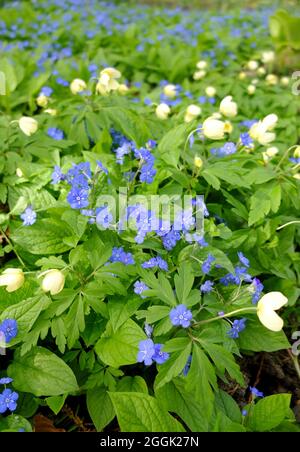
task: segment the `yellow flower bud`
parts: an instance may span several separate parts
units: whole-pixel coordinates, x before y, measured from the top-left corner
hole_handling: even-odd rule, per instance
[[[25,278],[24,279],[24,274],[22,270],[17,268],[6,268],[0,276],[0,286],[6,286],[6,291],[8,292],[12,292],[17,290],[23,285]]]
[[[280,292],[270,292],[262,297],[259,301],[257,305],[257,314],[259,319],[264,326],[270,330],[276,332],[280,331],[283,327],[283,320],[278,315],[275,311],[279,309],[288,303],[288,299]]]
[[[41,275],[39,276],[44,276],[42,283],[42,288],[45,292],[49,292],[52,294],[50,295],[55,295],[59,293],[63,290],[65,282],[65,276],[60,270],[54,269],[45,272]]]
[[[86,90],[87,86],[84,80],[77,78],[73,80],[70,85],[70,89],[72,93],[73,94],[75,95],[85,90]]]
[[[24,116],[20,118],[18,123],[21,130],[25,135],[30,136],[34,134],[37,130],[38,128],[38,123],[34,118]]]
[[[45,107],[48,105],[48,97],[43,94],[42,94],[38,96],[36,100],[37,105],[44,108]]]
[[[168,117],[171,111],[170,107],[166,104],[164,103],[160,103],[156,108],[156,115],[159,119],[166,120]]]
[[[202,168],[203,164],[203,160],[198,156],[195,156],[194,159],[194,164],[197,168],[201,169],[199,168]]]

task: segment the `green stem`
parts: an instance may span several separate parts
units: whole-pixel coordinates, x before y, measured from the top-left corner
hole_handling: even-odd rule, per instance
[[[255,307],[249,307],[245,308],[241,308],[230,312],[223,315],[219,315],[219,316],[197,322],[194,323],[193,326],[196,326],[209,323],[214,321],[233,316],[242,312],[250,312],[257,311],[257,308]]]
[[[300,220],[293,220],[295,221],[291,221],[287,223],[285,223],[285,224],[281,226],[276,229],[277,231],[282,229],[287,226],[294,224],[300,224]]]
[[[6,241],[8,243],[15,254],[21,265],[26,268],[26,266],[24,262],[16,250],[10,239],[8,237],[2,228],[0,226],[0,233],[2,234]]]

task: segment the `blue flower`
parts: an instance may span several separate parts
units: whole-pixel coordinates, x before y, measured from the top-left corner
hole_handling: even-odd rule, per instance
[[[57,128],[51,127],[52,128],[48,128],[47,133],[49,137],[53,138],[53,139],[58,141],[63,139],[64,137],[64,132],[61,130]]]
[[[263,398],[264,396],[263,392],[259,391],[257,388],[253,387],[250,386],[249,388],[251,392],[251,394],[255,397],[259,397]]]
[[[252,296],[252,303],[255,304],[259,301],[261,294],[264,288],[264,286],[258,278],[254,278],[252,282],[254,292]]]
[[[238,252],[237,254],[238,254],[239,261],[248,268],[250,265],[250,263],[248,259],[244,256],[242,252]]]
[[[141,167],[140,176],[140,181],[143,182],[150,184],[152,183],[157,172],[153,167],[152,164],[146,164]]]
[[[143,262],[141,266],[144,268],[150,268],[157,267],[161,269],[161,270],[168,271],[168,265],[166,261],[159,256],[151,258],[147,261]]]
[[[200,291],[203,293],[208,293],[212,291],[213,289],[214,282],[213,282],[209,280],[206,280],[208,281],[204,281],[206,282],[200,286]]]
[[[8,377],[4,377],[0,379],[0,385],[5,385],[10,383],[14,380],[13,379]]]
[[[177,308],[173,308],[170,312],[169,316],[171,321],[174,326],[181,326],[184,328],[188,328],[190,325],[192,318],[192,314],[190,310],[183,304],[181,304],[176,307]]]
[[[29,226],[33,225],[36,221],[37,215],[35,211],[33,210],[31,206],[28,206],[25,210],[20,216],[20,217],[23,221],[23,225],[25,226]]]
[[[18,393],[11,391],[13,390],[8,389],[4,389],[4,390],[0,395],[0,413],[2,414],[6,412],[8,410],[12,412],[16,410],[17,406],[16,400],[17,401],[19,396]]]
[[[146,323],[145,322],[144,330],[148,338],[150,338],[152,335],[153,331],[153,327],[150,325]]]
[[[250,133],[245,132],[240,135],[240,139],[243,146],[250,147],[253,145],[253,141],[249,134]]]
[[[248,411],[243,409],[242,411],[242,415],[243,417],[247,416],[248,412]]]
[[[190,367],[192,359],[192,355],[189,355],[189,356],[185,365],[182,372],[183,376],[186,377],[190,369]]]
[[[164,248],[169,251],[173,249],[176,245],[177,241],[181,240],[180,239],[180,234],[179,232],[174,230],[175,229],[171,229],[167,234],[163,236],[162,240]]]
[[[146,297],[141,294],[146,290],[149,290],[149,287],[142,281],[136,281],[134,284],[134,292],[139,295],[142,297],[140,298],[144,298]]]
[[[246,327],[245,323],[247,319],[245,318],[243,318],[239,320],[234,320],[232,327],[228,332],[227,335],[233,339],[237,339],[239,337],[239,333],[245,329]]]
[[[65,179],[65,175],[62,172],[60,167],[56,165],[52,174],[52,184],[56,184]]]
[[[97,164],[100,169],[107,175],[108,173],[108,171],[106,167],[105,168],[101,161],[97,160]]]
[[[216,149],[211,149],[211,153],[219,157],[224,157],[235,153],[236,151],[236,146],[233,142],[229,142],[225,144],[224,145],[224,146],[220,148]]]
[[[202,267],[202,272],[205,274],[209,273],[211,269],[212,265],[212,263],[216,260],[215,257],[210,254],[209,254],[206,260],[203,262]]]
[[[96,211],[96,223],[104,229],[108,229],[110,226],[113,220],[113,217],[109,210],[107,206],[102,206],[104,207],[97,208]]]
[[[137,361],[141,363],[144,362],[144,364],[148,366],[152,364],[153,362],[152,358],[155,353],[155,347],[153,342],[151,339],[147,339],[139,342],[139,351],[137,357]]]
[[[130,265],[135,263],[133,255],[129,252],[125,252],[123,248],[124,247],[114,247],[112,250],[112,254],[110,260],[112,262],[120,262],[126,265]]]
[[[45,96],[50,97],[53,91],[54,90],[50,87],[46,86],[44,88],[43,86],[40,92],[40,95],[44,95]]]
[[[4,319],[0,325],[0,332],[2,332],[4,334],[6,343],[9,343],[13,338],[17,336],[18,332],[18,330],[17,321],[14,319]]]
[[[155,352],[152,358],[157,364],[163,364],[169,358],[169,354],[167,352],[163,352],[162,350],[163,344],[155,344],[154,346]]]
[[[70,192],[68,193],[67,200],[70,205],[73,209],[80,209],[88,206],[89,204],[89,199],[88,201],[89,194],[88,190],[84,189],[82,189],[72,188]]]

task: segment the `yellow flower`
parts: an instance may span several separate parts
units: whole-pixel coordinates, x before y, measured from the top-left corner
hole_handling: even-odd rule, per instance
[[[38,123],[34,118],[24,116],[20,118],[18,122],[21,130],[25,135],[30,136],[36,132],[38,128]]]
[[[43,94],[42,94],[38,96],[36,100],[37,105],[44,108],[45,107],[48,105],[48,97]]]
[[[7,293],[8,292],[12,292],[17,290],[23,285],[25,278],[24,279],[24,274],[22,270],[17,268],[7,268],[0,276],[0,286],[6,286]]]
[[[194,159],[194,164],[197,168],[201,169],[199,168],[202,168],[203,164],[203,160],[198,156],[195,156]]]
[[[77,78],[73,80],[70,85],[70,89],[72,93],[73,94],[75,95],[85,90],[86,90],[87,86],[84,80]]]
[[[168,117],[171,111],[170,107],[166,104],[164,103],[160,103],[156,108],[156,115],[159,119],[166,120]]]
[[[265,327],[272,331],[276,332],[280,331],[283,327],[284,322],[281,318],[275,311],[279,309],[288,303],[288,299],[280,292],[270,292],[262,297],[259,301],[257,307],[257,314],[260,321]]]
[[[225,130],[225,122],[210,117],[206,119],[203,123],[202,128],[204,136],[211,139],[215,140],[219,140],[224,138]]]
[[[174,98],[175,97],[177,93],[176,86],[172,84],[168,84],[163,88],[164,95],[170,98]]]
[[[117,70],[113,68],[106,68],[100,72],[100,76],[98,82],[96,86],[96,92],[100,94],[105,95],[111,92],[112,91],[118,90],[119,86],[119,84],[116,79],[121,77],[121,73]]]
[[[64,287],[65,281],[65,277],[63,273],[59,270],[55,269],[51,269],[41,274],[40,276],[44,276],[44,278],[42,282],[42,288],[45,292],[49,292],[52,294],[50,295],[55,295],[62,291]]]
[[[227,96],[221,101],[220,105],[220,109],[219,109],[222,114],[227,117],[235,117],[237,114],[237,103],[232,101],[232,96]]]
[[[199,106],[191,104],[187,108],[184,119],[186,123],[190,122],[196,118],[200,115],[202,110],[201,109]]]
[[[124,95],[126,95],[129,90],[129,89],[126,84],[119,84],[118,89],[119,94]]]

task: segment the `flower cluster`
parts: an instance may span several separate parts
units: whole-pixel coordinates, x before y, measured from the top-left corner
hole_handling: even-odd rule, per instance
[[[171,323],[175,326],[182,326],[183,328],[187,328],[190,326],[192,318],[193,318],[192,313],[184,304],[181,304],[171,310],[169,315],[170,317]]]
[[[18,328],[17,321],[14,319],[4,319],[0,325],[0,332],[4,337],[5,343],[9,343],[12,339],[16,337],[18,333]]]
[[[137,361],[140,363],[144,362],[145,366],[150,366],[154,361],[158,364],[163,364],[169,357],[168,353],[162,351],[163,344],[155,344],[151,339],[147,339],[139,342],[139,351],[137,357]]]
[[[114,247],[112,250],[112,254],[109,260],[111,263],[120,262],[126,265],[133,265],[135,262],[132,253],[124,251],[124,248],[122,247]]]
[[[231,329],[228,332],[228,336],[233,339],[237,339],[239,337],[239,333],[245,329],[246,327],[246,325],[245,324],[247,319],[245,318],[241,318],[243,319],[235,320],[233,321]]]

